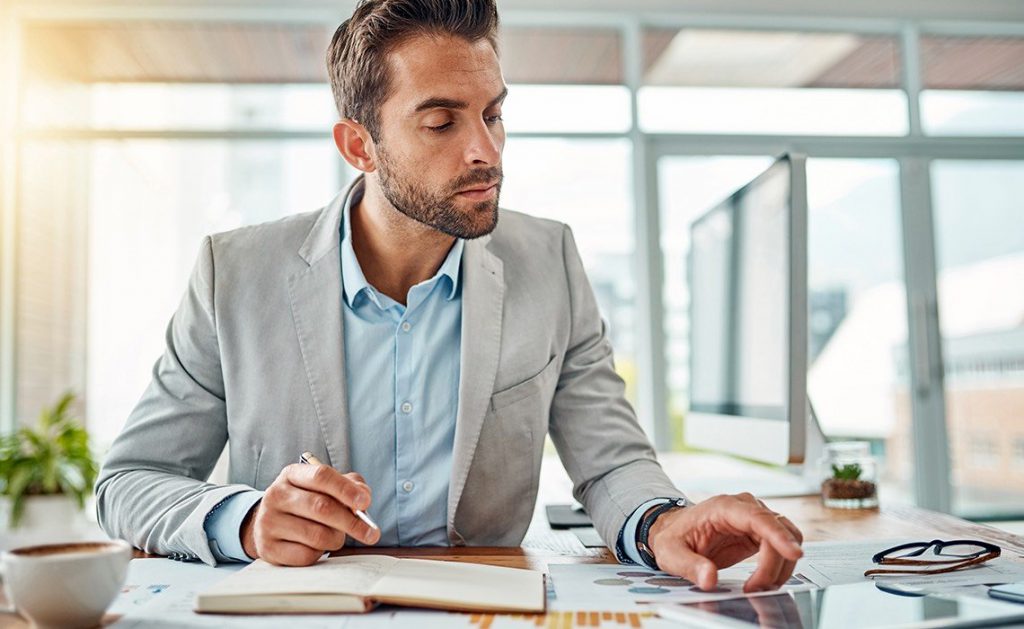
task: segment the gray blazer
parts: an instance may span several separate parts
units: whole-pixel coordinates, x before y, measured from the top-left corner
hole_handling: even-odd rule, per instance
[[[322,210],[206,237],[182,301],[168,326],[165,352],[154,367],[152,380],[104,462],[96,488],[98,519],[107,534],[127,540],[144,551],[215,563],[202,525],[210,510],[229,495],[251,488],[264,489],[306,449],[341,471],[349,471],[349,451],[360,443],[349,443],[346,391],[345,364],[339,231],[347,190]],[[614,548],[619,529],[636,507],[652,497],[681,495],[663,472],[624,395],[624,384],[613,369],[612,349],[569,228],[562,224],[504,210],[493,234],[466,242],[462,264],[463,308],[459,398],[448,499],[448,537],[451,544],[519,546],[528,527],[535,504],[545,435],[549,433],[574,485],[574,496],[585,505],[605,543]],[[227,442],[229,449],[229,485],[205,482]]]

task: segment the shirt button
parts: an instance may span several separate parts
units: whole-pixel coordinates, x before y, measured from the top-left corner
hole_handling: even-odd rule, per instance
[[[404,332],[408,332],[410,331],[412,326],[411,325],[408,321],[402,323],[401,328]]]
[[[404,403],[403,403],[401,407],[401,411],[406,414],[411,413],[413,408],[411,404],[412,403],[406,402]]]
[[[414,483],[411,481],[406,480],[408,481],[403,482],[402,487],[403,490],[407,493],[411,492],[414,488]]]

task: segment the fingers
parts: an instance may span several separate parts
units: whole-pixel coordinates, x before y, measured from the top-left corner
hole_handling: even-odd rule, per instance
[[[764,507],[750,505],[746,505],[745,513],[737,513],[741,520],[732,522],[733,525],[754,534],[759,541],[767,540],[775,551],[788,560],[795,561],[804,555],[800,546],[801,536],[795,535],[791,529],[781,522],[781,516]]]
[[[300,543],[312,548],[324,551],[336,550],[344,546],[346,539],[346,534],[342,531],[308,519],[286,513],[282,513],[266,526],[266,534],[275,539]]]
[[[745,592],[764,591],[778,588],[790,578],[798,559],[804,554],[800,546],[803,537],[798,528],[786,518],[774,512],[749,493],[733,496],[719,496],[692,507],[678,511],[679,516],[671,523],[672,528],[661,531],[654,549],[660,567],[664,570],[687,578],[706,591],[717,586],[717,567],[733,564],[759,551],[758,566],[744,586]]]
[[[712,561],[680,544],[674,546],[667,550],[661,550],[657,557],[658,566],[664,571],[687,579],[705,591],[713,590],[717,586],[718,574],[718,569]]]
[[[744,586],[744,592],[749,593],[775,589],[780,573],[783,569],[786,561],[766,540],[762,540],[758,557],[758,566],[746,582]]]
[[[265,552],[261,553],[261,558],[276,565],[287,566],[307,566],[317,562],[322,555],[323,551],[294,542],[282,540],[277,540],[272,544],[268,544]]]
[[[781,553],[782,549],[772,543],[771,539],[767,537],[761,537],[758,567],[744,586],[745,591],[750,592],[769,590],[781,587],[790,578],[797,561],[792,556],[784,557]],[[777,529],[779,525],[787,531],[790,539],[783,542],[786,547],[795,541],[798,546],[804,538],[798,528],[787,518],[770,510],[764,502],[754,497],[753,501],[760,507],[759,516],[770,515],[774,518],[776,526],[771,527]],[[740,498],[753,498],[748,494]]]
[[[764,502],[757,498],[757,503],[766,510],[770,511],[775,518],[789,531],[797,542],[802,544],[803,540],[802,532],[786,517],[771,510]]]
[[[286,565],[309,565],[325,552],[342,548],[348,536],[367,544],[373,544],[380,540],[380,531],[370,527],[355,515],[350,504],[369,506],[369,489],[358,474],[344,475],[327,466],[294,465],[286,468],[265,492],[252,526],[255,550],[258,556]]]
[[[775,583],[776,588],[780,587],[786,583],[792,575],[796,565],[796,560],[787,559],[784,563],[778,578]],[[778,521],[789,530],[798,543],[802,544],[803,540],[803,536],[798,527],[787,518],[777,514]]]
[[[366,544],[372,544],[379,540],[380,531],[370,527],[355,515],[352,510],[326,494],[298,490],[289,492],[281,498],[280,507],[284,513],[301,518],[307,522],[329,528],[343,534],[347,534]],[[333,550],[339,548],[341,544],[332,547],[320,545],[320,547]]]
[[[370,488],[362,481],[362,477],[355,473],[344,474],[327,465],[314,465],[294,464],[284,468],[282,474],[289,483],[296,487],[329,495],[342,504],[352,509],[360,509],[364,510],[369,507],[371,496]]]
[[[774,589],[780,588],[788,582],[794,571],[796,565],[796,561],[785,560],[783,566],[779,573],[778,577],[774,583]]]

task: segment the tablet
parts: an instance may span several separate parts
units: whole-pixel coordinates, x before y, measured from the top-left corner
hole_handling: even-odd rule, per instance
[[[1021,606],[985,598],[944,595],[917,595],[904,593],[892,588],[881,589],[872,582],[833,586],[824,589],[747,597],[706,603],[670,604],[656,607],[659,616],[700,626],[744,628],[757,627],[798,627],[805,629],[841,627],[845,628],[910,627],[918,628],[937,627],[967,627],[984,626],[1024,620],[1024,610]]]

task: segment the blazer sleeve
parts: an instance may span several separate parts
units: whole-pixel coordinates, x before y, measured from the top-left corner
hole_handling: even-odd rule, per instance
[[[574,485],[574,495],[585,507],[602,539],[614,552],[619,531],[636,508],[652,498],[683,496],[665,474],[656,459],[655,451],[639,424],[632,408],[625,398],[625,384],[615,371],[612,348],[592,290],[588,281],[570,229],[564,226],[563,251],[571,310],[571,332],[551,409],[549,431],[561,459]]]
[[[179,559],[198,559],[212,565],[216,563],[202,525],[208,513],[226,497],[252,488],[241,485],[218,486],[206,482],[227,440],[227,419],[214,304],[215,272],[212,238],[205,237],[184,296],[166,331],[166,350],[154,366],[151,381],[104,460],[96,486],[96,505],[99,524],[109,536],[125,539],[142,550]]]

